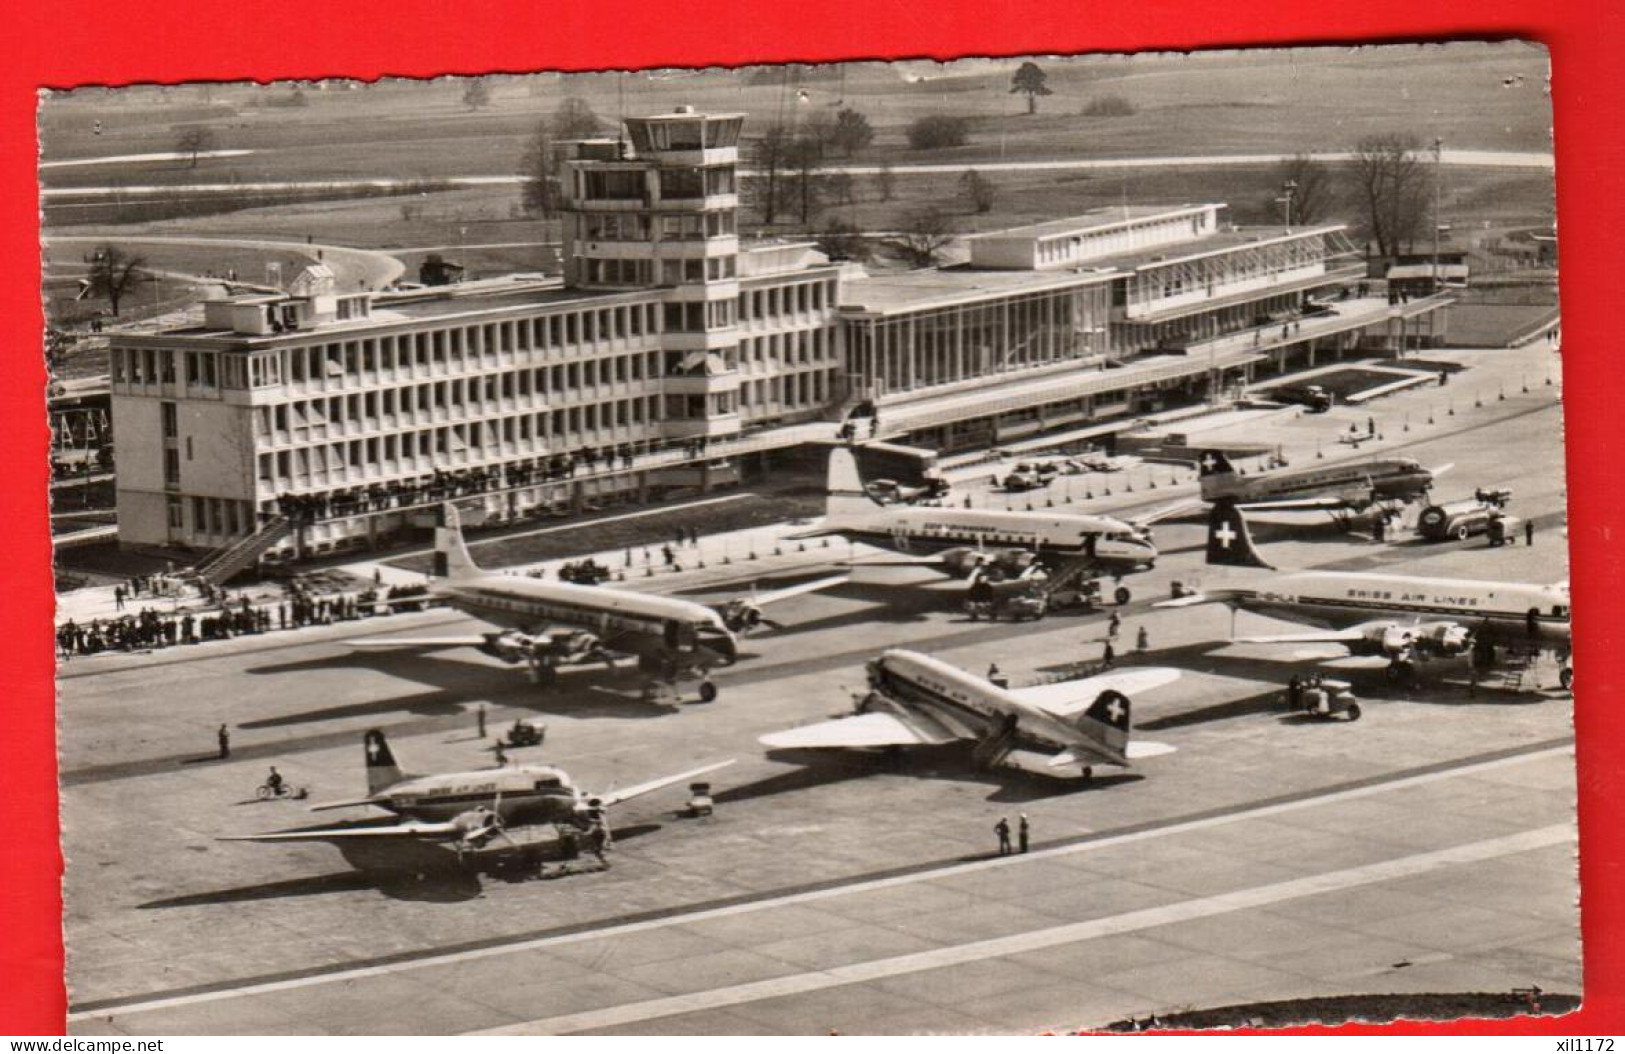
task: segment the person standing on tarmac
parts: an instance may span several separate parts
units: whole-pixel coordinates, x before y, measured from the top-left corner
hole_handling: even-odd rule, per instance
[[[1019,815],[1018,830],[1018,840],[1019,852],[1025,855],[1029,850],[1029,822],[1027,814],[1023,813]]]
[[[1011,830],[1007,817],[1001,817],[994,829],[998,839],[1000,856],[1011,855]]]

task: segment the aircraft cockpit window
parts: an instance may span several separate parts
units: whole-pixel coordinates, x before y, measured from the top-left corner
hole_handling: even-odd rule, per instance
[[[561,781],[556,777],[549,777],[547,778],[540,778],[534,781],[534,789],[539,790],[553,789],[561,787]]]
[[[1554,617],[1567,618],[1569,614],[1568,607],[1564,605],[1554,605],[1552,608],[1552,614]]]

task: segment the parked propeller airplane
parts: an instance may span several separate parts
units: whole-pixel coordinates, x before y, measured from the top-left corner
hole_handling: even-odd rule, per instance
[[[1548,585],[1338,571],[1275,573],[1247,585],[1228,584],[1153,605],[1162,609],[1214,602],[1295,622],[1329,628],[1325,631],[1235,638],[1236,643],[1277,644],[1335,643],[1345,645],[1353,655],[1388,657],[1388,676],[1395,681],[1410,681],[1420,660],[1474,653],[1475,662],[1488,666],[1498,645],[1526,657],[1552,650],[1559,660],[1561,685],[1567,690],[1572,684],[1569,588],[1566,582]],[[1206,558],[1210,565],[1276,570],[1258,555],[1243,515],[1233,502],[1218,502],[1210,513]]]
[[[515,828],[544,825],[585,830],[604,820],[604,810],[623,802],[715,771],[733,763],[732,759],[595,796],[579,789],[562,769],[551,765],[528,765],[419,776],[403,774],[382,731],[373,728],[363,736],[367,792],[363,797],[313,805],[312,811],[375,806],[403,818],[398,824],[363,826],[329,826],[219,838],[223,841],[348,843],[361,840],[393,840],[450,845],[460,857],[503,841],[508,847],[520,848],[508,831]]]
[[[868,664],[869,692],[859,701],[855,715],[762,736],[758,742],[775,750],[883,748],[974,742],[973,757],[979,768],[1003,767],[1056,778],[1091,778],[1096,764],[1128,768],[1132,760],[1171,752],[1174,748],[1158,743],[1130,742],[1131,704],[1128,695],[1170,683],[1181,675],[1176,669],[1150,667],[1125,669],[1083,679],[1014,689],[995,684],[925,654],[892,648]]]
[[[738,639],[763,625],[778,626],[763,616],[763,606],[846,581],[847,575],[832,576],[777,591],[736,598],[717,609],[687,600],[604,586],[547,581],[481,569],[470,557],[456,508],[448,503],[441,507],[442,526],[437,528],[431,597],[506,629],[474,637],[362,639],[350,646],[367,649],[430,649],[469,647],[511,663],[529,662],[534,678],[545,686],[555,683],[559,667],[599,661],[612,668],[618,655],[636,655],[640,669],[657,677],[645,689],[651,696],[685,676],[699,676],[699,697],[709,703],[719,691],[709,677],[710,667],[731,665],[738,660]],[[566,628],[547,632],[548,624]]]
[[[934,567],[958,577],[992,573],[995,577],[1016,578],[1035,568],[1045,570],[1053,581],[1070,579],[1083,574],[1109,574],[1115,577],[1152,567],[1158,554],[1148,531],[1111,517],[1058,512],[1027,512],[879,502],[865,486],[852,451],[840,446],[831,451],[828,472],[826,515],[821,523],[793,538],[835,534],[917,557],[860,561],[868,567],[896,563]],[[1120,584],[1115,592],[1118,603],[1127,603],[1132,595]]]

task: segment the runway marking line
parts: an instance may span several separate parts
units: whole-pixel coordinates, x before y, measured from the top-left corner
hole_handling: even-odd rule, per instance
[[[1562,844],[1577,837],[1573,824],[1559,824],[1350,868],[1073,923],[876,960],[519,1023],[472,1033],[478,1035],[556,1035],[607,1028],[692,1012],[714,1010],[742,1004],[969,963],[1267,906],[1282,901],[1326,894]]]
[[[655,917],[424,954],[413,953],[365,965],[314,970],[297,975],[128,1000],[96,1001],[69,1010],[68,1022],[102,1019],[334,983],[350,984],[356,980],[594,940],[606,939],[682,924],[732,916],[1039,861],[1327,805],[1573,753],[1572,739],[1556,745],[1548,744],[1433,767],[1397,777],[1367,781],[1329,791],[1302,794],[1101,836],[1085,835],[1079,840],[1018,855],[907,869],[902,873],[822,886],[723,905],[668,912]]]

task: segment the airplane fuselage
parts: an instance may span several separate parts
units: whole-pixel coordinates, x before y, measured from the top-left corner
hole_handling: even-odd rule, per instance
[[[565,823],[575,820],[581,796],[564,771],[550,766],[519,766],[411,778],[390,786],[373,797],[375,805],[416,821],[445,822],[481,807],[492,809],[506,824]]]
[[[1356,508],[1383,501],[1410,501],[1426,493],[1432,486],[1433,472],[1414,460],[1403,458],[1381,458],[1315,468],[1284,470],[1251,476],[1223,473],[1202,478],[1200,486],[1203,500],[1209,502],[1227,500],[1242,504],[1326,497],[1337,498]]]
[[[1012,748],[1004,763],[1054,776],[1081,775],[1082,764],[1066,767],[1048,766],[1049,759],[1060,750],[1074,750],[1096,763],[1125,764],[1122,755],[1112,756],[1062,720],[987,681],[951,665],[919,653],[890,649],[872,664],[872,693],[861,708],[867,710],[903,709],[914,722],[934,726],[943,740],[968,738],[980,740],[1008,728],[1013,732]]]
[[[874,511],[842,517],[830,526],[851,537],[895,551],[926,554],[960,548],[1021,549],[1055,560],[1088,556],[1104,568],[1126,571],[1152,566],[1157,554],[1154,544],[1128,524],[1111,518],[991,510],[906,507],[876,507]]]
[[[1458,623],[1471,630],[1476,638],[1511,644],[1539,643],[1566,647],[1570,640],[1569,592],[1561,587],[1528,584],[1347,572],[1302,572],[1271,576],[1266,584],[1228,589],[1231,603],[1246,610],[1313,625],[1342,628],[1386,618],[1405,621]]]
[[[734,640],[716,612],[705,606],[678,599],[598,586],[590,586],[497,574],[482,574],[474,577],[436,580],[431,592],[456,608],[498,626],[534,631],[549,625],[565,626],[598,636],[608,649],[630,654],[732,663],[738,655]]]

